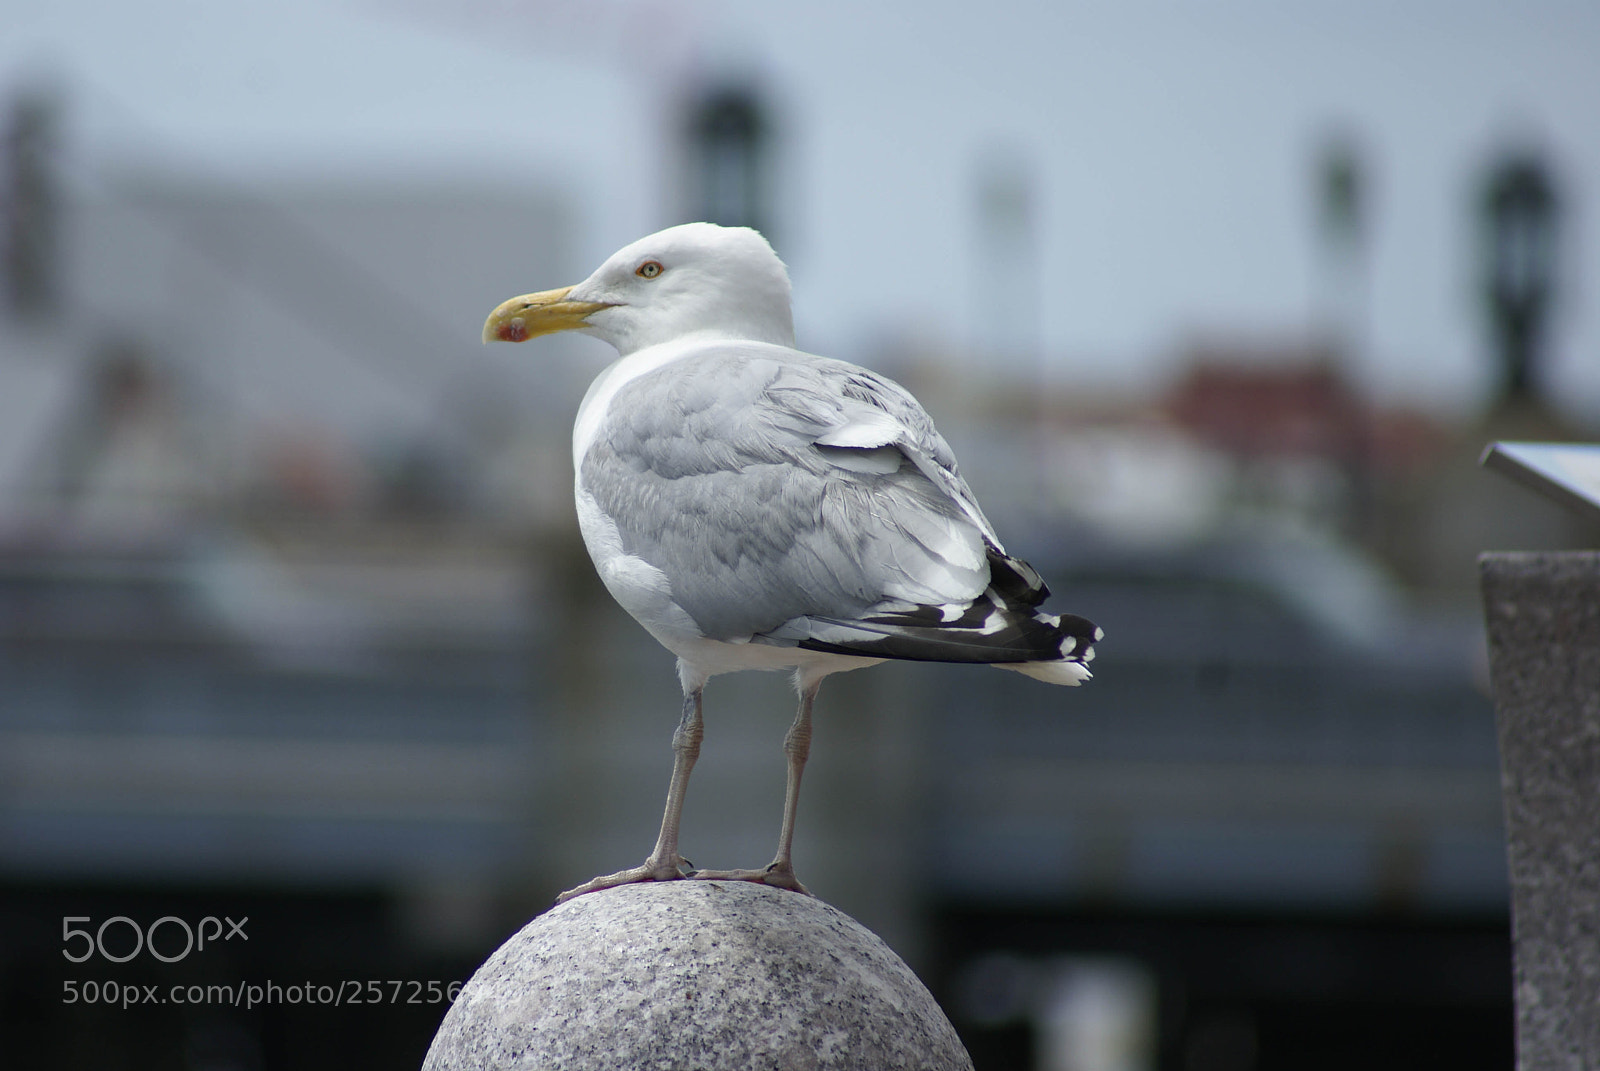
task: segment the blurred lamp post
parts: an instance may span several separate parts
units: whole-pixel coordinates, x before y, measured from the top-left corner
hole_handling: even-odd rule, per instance
[[[3,205],[5,220],[5,288],[10,309],[20,320],[45,321],[58,306],[57,247],[59,206],[52,158],[57,145],[58,109],[51,94],[34,90],[15,97],[5,137],[6,173]]]
[[[1348,379],[1351,401],[1326,414],[1334,424],[1339,441],[1337,460],[1347,485],[1340,507],[1346,533],[1361,540],[1375,536],[1376,509],[1370,421],[1366,400],[1359,395],[1368,321],[1366,254],[1371,206],[1369,169],[1361,141],[1352,130],[1337,128],[1325,136],[1316,159],[1314,179],[1315,212],[1322,266],[1320,342],[1329,361]]]
[[[1358,359],[1365,318],[1363,263],[1368,206],[1367,184],[1361,149],[1354,135],[1339,130],[1328,137],[1320,149],[1315,179],[1317,222],[1324,263],[1323,295],[1325,324],[1331,344],[1351,359]]]
[[[1503,399],[1518,400],[1532,396],[1536,389],[1534,364],[1554,287],[1560,205],[1545,163],[1529,153],[1508,154],[1492,168],[1482,197],[1486,295],[1504,373]]]
[[[1014,474],[1024,479],[1012,490],[1020,500],[1044,505],[1052,501],[1047,464],[1049,445],[1050,386],[1040,336],[1042,300],[1037,185],[1033,163],[1017,146],[991,146],[977,158],[975,193],[977,254],[974,260],[983,284],[974,288],[973,326],[982,325],[972,343],[978,357],[989,365],[985,377],[1009,386],[1022,386],[1023,408],[1016,415],[1031,423],[1029,467]]]
[[[749,226],[761,231],[772,241],[768,184],[770,127],[766,108],[752,89],[742,86],[724,86],[711,91],[690,104],[685,134],[691,173],[689,191],[688,218],[728,226]]]
[[[980,288],[982,336],[996,351],[985,355],[1042,377],[1039,361],[1039,315],[1040,301],[1037,199],[1032,165],[1019,151],[997,147],[979,158],[976,189],[980,252],[978,263],[989,285]]]

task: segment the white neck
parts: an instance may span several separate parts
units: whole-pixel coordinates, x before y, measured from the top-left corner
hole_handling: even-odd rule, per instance
[[[637,378],[691,354],[700,344],[699,340],[677,340],[640,349],[618,359],[601,372],[590,385],[579,407],[573,431],[573,459],[575,468],[581,468],[582,460],[593,442],[613,398],[626,385]]]

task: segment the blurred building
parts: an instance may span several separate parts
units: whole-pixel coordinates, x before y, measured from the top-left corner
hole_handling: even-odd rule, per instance
[[[564,207],[552,196],[438,188],[249,192],[171,175],[71,175],[66,158],[32,148],[50,137],[42,119],[17,136],[32,154],[8,187],[10,315],[0,318],[0,847],[0,951],[9,1036],[18,1015],[42,1025],[36,1056],[48,1066],[104,1065],[105,1052],[195,1051],[185,1066],[317,1066],[291,1016],[222,1010],[105,1020],[86,1032],[54,996],[27,1012],[61,973],[59,917],[255,915],[254,949],[227,959],[237,974],[278,975],[293,963],[326,974],[310,936],[343,914],[347,971],[465,976],[473,952],[492,940],[539,844],[530,786],[550,759],[529,701],[541,689],[538,546],[567,539],[567,418],[585,373],[565,371],[559,346],[526,370],[485,356],[476,326],[501,297],[571,273]],[[407,1061],[435,1023],[400,1012],[346,1025],[373,1053],[393,1044]]]
[[[249,913],[255,942],[210,969],[231,981],[246,973],[457,979],[558,889],[643,857],[661,804],[677,702],[671,659],[604,596],[577,541],[568,499],[570,415],[599,360],[564,338],[484,351],[476,334],[485,312],[506,295],[579,277],[567,205],[556,195],[441,189],[301,189],[252,194],[172,176],[80,176],[67,197],[43,169],[13,187],[23,222],[44,218],[7,263],[52,281],[22,285],[0,332],[0,962],[7,1015],[51,1028],[40,1062],[99,1067],[109,1049],[182,1048],[166,1066],[313,1067],[416,1059],[443,1007],[363,1012],[317,1022],[335,1042],[309,1044],[306,1013],[99,1016],[90,1032],[39,985],[62,979],[60,919]],[[1474,459],[1483,433],[1373,408],[1319,346],[1208,341],[1166,396],[1117,405],[963,380],[914,353],[909,368],[1010,545],[1108,633],[1092,686],[1072,691],[962,667],[893,666],[829,682],[808,781],[799,863],[813,889],[874,927],[933,980],[984,1068],[1098,1066],[1226,1070],[1280,1066],[1296,1053],[1377,1068],[1510,1055],[1509,939],[1492,717],[1475,672],[1475,614],[1420,612],[1418,593],[1471,581],[1441,563],[1446,539],[1473,540],[1450,496],[1492,494],[1436,475]],[[685,850],[707,866],[766,859],[780,808],[787,688],[777,676],[740,675],[710,688],[707,741],[685,816]],[[702,117],[704,190],[760,208],[760,123],[717,96]],[[26,123],[15,138],[30,147],[49,139]]]

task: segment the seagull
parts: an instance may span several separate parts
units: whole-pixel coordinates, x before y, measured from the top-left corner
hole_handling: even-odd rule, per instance
[[[800,784],[811,743],[813,702],[824,677],[893,659],[990,665],[1063,686],[1085,682],[1101,630],[1082,616],[1045,612],[1046,586],[1033,567],[1007,554],[926,411],[905,388],[868,369],[796,349],[788,272],[765,238],[753,229],[691,223],[665,229],[620,249],[581,284],[510,298],[488,315],[483,340],[518,342],[570,329],[608,341],[621,355],[593,381],[578,410],[573,435],[575,502],[583,540],[603,583],[619,604],[676,657],[683,700],[664,815],[655,847],[641,865],[592,879],[557,900],[628,883],[686,878],[752,881],[807,893],[795,875],[791,854]],[[788,776],[777,852],[770,866],[754,870],[698,871],[678,852],[681,810],[703,737],[702,692],[711,676],[746,669],[791,670],[800,706],[783,742]]]

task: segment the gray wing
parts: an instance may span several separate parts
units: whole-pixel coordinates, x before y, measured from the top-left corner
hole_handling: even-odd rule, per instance
[[[796,618],[843,624],[890,611],[969,604],[986,590],[998,542],[961,477],[950,449],[916,401],[894,382],[859,367],[762,344],[725,343],[641,377],[618,391],[580,468],[580,478],[600,509],[617,525],[624,549],[664,572],[676,602],[707,636],[724,640],[761,636],[789,624],[788,643],[806,638]]]

